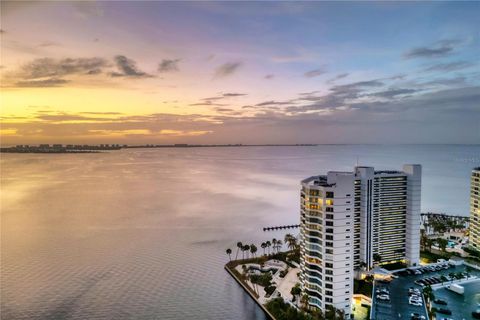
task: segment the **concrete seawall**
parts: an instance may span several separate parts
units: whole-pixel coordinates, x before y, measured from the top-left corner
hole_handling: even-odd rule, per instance
[[[236,275],[226,266],[225,265],[225,269],[248,294],[255,302],[264,312],[268,320],[276,320],[274,316],[266,309],[266,307],[261,304],[251,292],[244,284],[240,279],[238,279]]]

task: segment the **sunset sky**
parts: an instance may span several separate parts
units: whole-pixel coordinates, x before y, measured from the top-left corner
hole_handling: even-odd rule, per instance
[[[119,2],[13,2],[1,1],[1,141],[2,145],[31,143],[159,143],[480,143],[480,2],[336,2]]]

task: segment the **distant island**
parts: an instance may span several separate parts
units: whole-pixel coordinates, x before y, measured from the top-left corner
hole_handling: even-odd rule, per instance
[[[39,145],[18,145],[10,147],[4,147],[0,148],[0,153],[93,153],[103,151],[119,150],[125,148],[180,148],[219,147],[254,147],[271,146],[275,147],[284,146],[317,146],[320,144],[250,144],[246,145],[242,144],[179,144],[159,145],[155,144],[137,145],[104,144],[96,145],[78,145],[70,144],[66,145],[58,144],[41,144]]]
[[[123,147],[117,144],[83,145],[76,145],[70,144],[66,145],[58,144],[42,144],[38,145],[19,145],[11,147],[0,148],[0,153],[94,153],[102,151],[119,150]]]

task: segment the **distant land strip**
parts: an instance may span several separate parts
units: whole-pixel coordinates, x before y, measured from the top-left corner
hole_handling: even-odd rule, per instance
[[[296,146],[319,146],[319,144],[178,144],[160,145],[156,144],[136,145],[105,144],[95,145],[76,145],[70,144],[66,145],[58,144],[42,144],[38,145],[18,145],[10,147],[4,147],[0,148],[0,153],[93,153],[103,151],[119,150],[129,148],[191,148],[210,147],[208,148],[217,147],[266,147],[264,146],[273,147]]]

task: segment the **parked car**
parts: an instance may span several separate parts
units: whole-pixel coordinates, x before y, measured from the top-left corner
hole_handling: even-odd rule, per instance
[[[418,313],[411,313],[411,319],[414,320],[426,320],[426,317],[422,315],[421,315]]]
[[[450,315],[452,314],[451,310],[443,308],[441,308],[437,310],[437,312],[443,314]]]
[[[441,305],[447,305],[447,302],[443,300],[439,299],[435,299],[434,302],[435,303]]]

